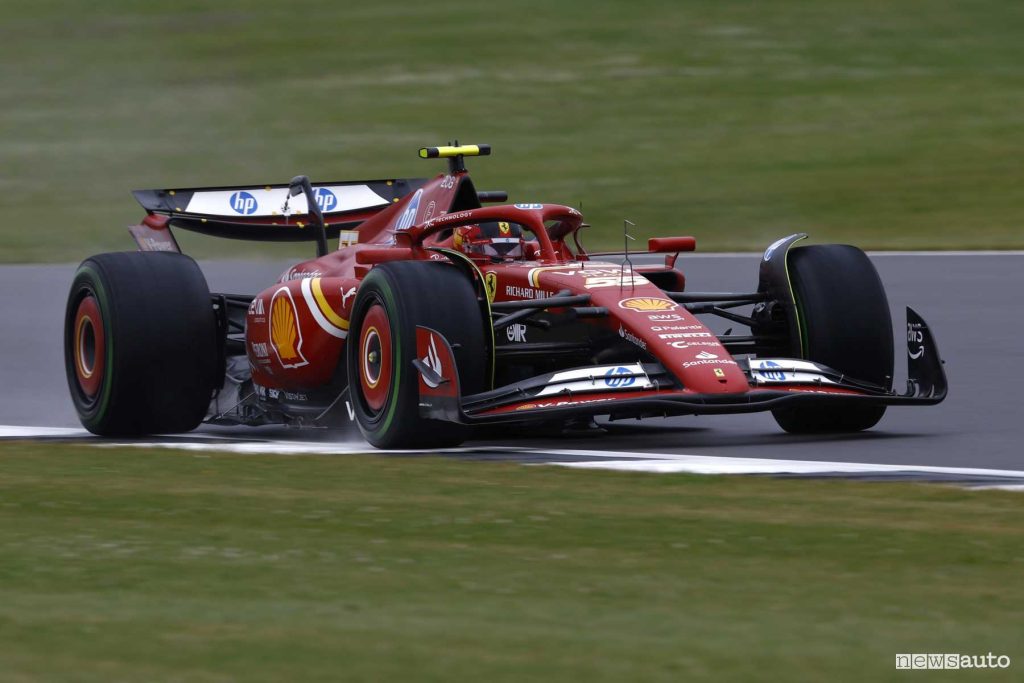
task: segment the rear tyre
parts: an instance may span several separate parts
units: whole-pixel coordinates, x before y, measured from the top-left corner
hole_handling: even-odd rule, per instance
[[[100,436],[125,436],[192,431],[204,418],[216,383],[219,365],[216,322],[205,277],[191,258],[176,253],[126,252],[101,254],[85,260],[76,272],[67,301],[64,340],[65,366],[71,397],[83,427]]]
[[[444,336],[452,346],[458,371],[462,396],[484,390],[488,370],[488,347],[479,300],[471,282],[457,269],[446,264],[418,261],[385,263],[375,266],[364,279],[356,296],[346,348],[346,362],[350,396],[357,423],[365,438],[374,446],[385,449],[450,447],[460,444],[467,438],[468,430],[464,425],[421,418],[419,411],[419,374],[411,363],[416,357],[416,326],[430,327]]]
[[[807,360],[821,363],[853,377],[891,389],[894,361],[892,323],[885,291],[877,272],[865,253],[854,246],[829,244],[794,248],[789,255],[789,271],[803,334],[802,344],[794,343],[793,353]],[[859,406],[847,404],[831,406],[791,406],[772,410],[775,420],[785,431],[793,433],[832,433],[861,431],[875,426],[885,413],[885,406]]]

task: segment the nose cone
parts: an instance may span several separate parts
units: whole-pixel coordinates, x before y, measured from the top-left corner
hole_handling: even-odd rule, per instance
[[[553,292],[567,287],[575,293],[590,294],[592,305],[606,307],[610,313],[609,322],[620,336],[652,355],[689,390],[699,393],[722,394],[747,392],[750,387],[745,375],[714,333],[683,306],[666,297],[663,291],[649,282],[639,273],[623,272],[620,265],[593,263],[581,268],[575,264],[569,267],[535,268],[530,275],[538,284]]]

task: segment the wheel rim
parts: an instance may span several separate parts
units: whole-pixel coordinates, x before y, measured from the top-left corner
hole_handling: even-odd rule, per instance
[[[97,302],[91,294],[87,294],[80,302],[76,311],[74,325],[74,339],[73,350],[75,373],[80,390],[87,399],[92,400],[98,395],[104,373],[106,348],[102,320]]]
[[[359,370],[361,391],[366,404],[375,414],[379,414],[385,406],[391,389],[392,375],[392,338],[390,326],[386,312],[382,305],[375,303],[368,310],[361,327],[359,346]]]

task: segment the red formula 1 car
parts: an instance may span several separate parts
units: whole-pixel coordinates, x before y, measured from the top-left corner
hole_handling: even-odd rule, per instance
[[[65,357],[71,395],[83,425],[98,435],[131,435],[188,431],[203,423],[320,425],[354,419],[370,444],[383,448],[452,446],[466,439],[470,426],[495,423],[554,424],[607,415],[612,419],[770,410],[784,430],[797,433],[858,431],[875,426],[888,406],[940,403],[948,392],[941,360],[927,324],[907,308],[908,384],[904,393],[893,392],[893,328],[884,289],[869,259],[856,247],[840,245],[793,246],[804,234],[779,239],[764,252],[756,292],[691,292],[676,265],[677,254],[695,249],[691,236],[651,239],[648,252],[664,254],[664,261],[640,266],[596,260],[583,249],[578,233],[585,225],[578,210],[555,204],[504,204],[505,192],[478,192],[465,169],[464,157],[489,154],[488,145],[423,148],[420,157],[448,159],[448,171],[434,178],[312,184],[302,175],[287,185],[139,191],[135,193],[148,215],[130,230],[141,251],[95,255],[83,262],[73,281],[66,312]],[[196,262],[180,253],[171,227],[238,239],[317,242],[317,258],[297,264],[257,295],[211,294]],[[697,315],[714,315],[748,327],[749,334],[715,336]],[[328,250],[328,239],[340,241],[338,250]]]

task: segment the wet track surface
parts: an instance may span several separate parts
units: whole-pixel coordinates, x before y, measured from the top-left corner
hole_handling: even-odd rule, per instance
[[[1024,454],[1020,439],[1024,417],[1018,386],[1024,374],[1020,294],[1024,289],[1024,254],[997,255],[873,254],[873,260],[887,288],[897,339],[896,387],[901,387],[905,376],[904,307],[911,304],[931,325],[949,376],[950,397],[937,407],[891,408],[877,428],[864,434],[830,437],[794,437],[781,432],[769,414],[669,418],[609,424],[603,434],[505,439],[467,443],[468,456],[532,461],[529,454],[493,448],[498,445],[532,449],[697,455],[708,456],[1023,470]],[[62,356],[62,330],[65,299],[75,265],[0,265],[0,307],[4,323],[0,331],[0,425],[79,427],[67,393]],[[691,290],[748,290],[756,285],[757,255],[708,256],[679,259]],[[273,282],[290,264],[283,262],[205,262],[201,264],[213,291],[253,293]],[[322,431],[304,432],[283,429],[205,428],[201,431],[213,439],[308,440],[329,444],[346,441],[351,449],[354,435]],[[728,324],[715,321],[711,326],[720,333]]]

